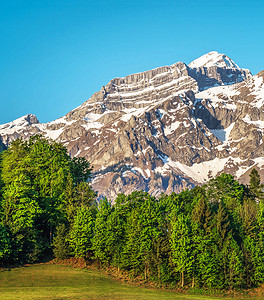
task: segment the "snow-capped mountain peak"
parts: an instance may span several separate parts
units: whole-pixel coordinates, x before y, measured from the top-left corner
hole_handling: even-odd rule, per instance
[[[206,67],[207,68],[215,66],[221,68],[236,69],[241,70],[241,68],[230,58],[224,54],[221,54],[216,51],[212,51],[196,59],[189,64],[189,67],[194,68]]]
[[[0,125],[0,129],[16,126],[25,126],[33,124],[35,124],[39,123],[39,122],[36,116],[32,114],[28,114],[19,118],[7,123]]]
[[[0,125],[0,131],[5,130],[6,133],[12,133],[24,128],[33,124],[38,124],[39,122],[36,116],[32,114],[27,114],[11,122]]]

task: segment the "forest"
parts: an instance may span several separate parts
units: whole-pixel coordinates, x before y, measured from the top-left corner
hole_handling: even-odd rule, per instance
[[[132,277],[140,276],[146,280],[173,285],[227,289],[235,289],[255,287],[264,281],[264,202],[263,185],[256,169],[251,170],[249,185],[240,184],[232,175],[224,173],[205,184],[179,193],[163,194],[159,197],[154,197],[143,191],[134,191],[129,195],[119,194],[113,203],[104,198],[99,199],[90,184],[92,170],[89,163],[83,158],[70,158],[65,147],[56,142],[48,140],[41,136],[34,136],[27,141],[17,140],[11,143],[10,147],[0,155],[0,266],[38,262],[53,257],[60,259],[73,257],[82,258],[89,262],[97,261],[102,268],[110,266],[115,267],[117,271],[127,271]]]

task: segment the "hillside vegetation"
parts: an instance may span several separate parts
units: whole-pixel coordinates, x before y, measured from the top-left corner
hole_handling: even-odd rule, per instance
[[[118,271],[125,270],[131,277],[140,276],[145,279],[163,284],[224,289],[236,289],[254,287],[264,281],[264,235],[263,226],[264,210],[262,186],[258,172],[253,169],[249,186],[240,185],[231,175],[223,173],[202,186],[176,194],[166,195],[156,198],[143,191],[135,191],[129,195],[119,194],[113,205],[106,198],[96,201],[96,194],[91,188],[88,180],[91,175],[90,164],[83,159],[70,158],[65,148],[57,143],[48,141],[37,135],[28,141],[16,140],[1,156],[1,185],[0,262],[3,266],[16,263],[35,262],[52,255],[60,259],[71,257],[83,258],[88,261],[95,260],[102,266],[114,266]]]

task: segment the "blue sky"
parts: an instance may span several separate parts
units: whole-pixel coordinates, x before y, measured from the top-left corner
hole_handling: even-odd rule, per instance
[[[181,61],[187,63],[208,52],[214,50],[229,56],[241,67],[249,68],[254,75],[264,69],[264,24],[263,20],[264,6],[263,1],[161,1],[151,0],[116,1],[46,0],[22,1],[2,0],[0,4],[0,66],[1,70],[0,77],[1,98],[0,124],[11,121],[28,113],[34,113],[42,123],[56,119],[81,104],[113,78],[147,70]]]

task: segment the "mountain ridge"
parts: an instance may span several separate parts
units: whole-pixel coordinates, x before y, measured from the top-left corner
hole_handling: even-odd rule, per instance
[[[120,192],[129,192],[135,189],[144,189],[154,195],[163,192],[168,193],[201,184],[222,171],[227,171],[240,178],[254,165],[262,168],[261,156],[264,152],[262,145],[263,128],[261,123],[264,119],[262,111],[263,101],[263,77],[261,72],[254,76],[246,69],[242,69],[225,55],[213,52],[217,65],[199,66],[196,59],[188,65],[196,66],[192,69],[184,63],[179,62],[172,65],[113,79],[81,105],[57,120],[44,124],[38,123],[37,119],[23,128],[16,127],[14,134],[8,134],[4,125],[0,125],[0,133],[5,146],[17,137],[27,138],[33,134],[39,133],[62,142],[72,156],[85,156],[94,167],[95,177],[93,185],[100,195],[112,199]],[[230,64],[221,65],[223,56]],[[249,147],[256,147],[250,152]]]

